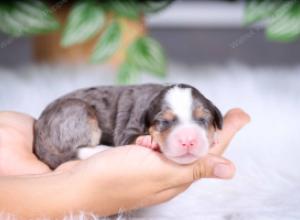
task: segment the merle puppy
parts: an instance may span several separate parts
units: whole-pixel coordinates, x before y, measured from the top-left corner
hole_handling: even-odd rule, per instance
[[[216,131],[222,128],[223,118],[217,107],[200,93],[197,89],[189,85],[181,84],[168,85],[150,84],[132,86],[106,86],[77,90],[56,100],[45,109],[40,117],[34,124],[35,136],[34,151],[36,155],[53,169],[62,163],[74,159],[84,159],[103,150],[107,146],[119,146],[136,143],[151,148],[157,148],[169,159],[181,164],[191,163],[207,153],[210,146],[214,143]]]

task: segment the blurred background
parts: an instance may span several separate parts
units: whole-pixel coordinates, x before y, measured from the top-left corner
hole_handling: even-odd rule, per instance
[[[233,160],[237,168],[237,176],[231,181],[202,180],[196,183],[186,192],[168,203],[122,216],[123,219],[136,217],[152,219],[218,219],[231,220],[254,219],[300,219],[300,174],[299,170],[300,146],[298,138],[300,119],[300,1],[277,1],[263,0],[241,1],[194,0],[160,1],[145,1],[138,3],[134,1],[41,1],[44,5],[33,1],[15,1],[11,3],[0,3],[0,106],[0,110],[5,111],[11,110],[27,113],[37,117],[49,102],[66,93],[82,87],[111,84],[160,83],[187,83],[196,87],[219,107],[224,114],[232,107],[241,107],[252,116],[252,122],[238,134],[225,156]]]
[[[300,42],[296,41],[285,43],[266,39],[263,25],[249,26],[244,26],[245,2],[241,1],[219,1],[213,0],[209,1],[199,0],[178,0],[159,13],[147,17],[147,27],[150,35],[160,42],[165,50],[168,58],[172,60],[191,65],[205,64],[209,63],[216,64],[223,64],[233,60],[246,64],[258,66],[275,65],[295,65],[299,63],[300,51]],[[0,65],[11,67],[34,62],[33,47],[33,39],[29,37],[13,39],[9,36],[2,33],[0,36],[1,45],[0,56]]]

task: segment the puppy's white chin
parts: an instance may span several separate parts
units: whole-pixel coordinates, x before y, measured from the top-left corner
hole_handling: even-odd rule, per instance
[[[206,146],[199,147],[195,150],[187,151],[181,151],[173,152],[175,151],[166,150],[166,148],[160,148],[161,152],[165,155],[166,158],[179,164],[190,164],[194,162],[207,155],[208,153],[208,145],[204,145]]]
[[[168,157],[167,155],[167,158],[179,164],[190,164],[196,161],[201,157],[199,156],[198,156],[191,154],[188,153],[177,157]]]

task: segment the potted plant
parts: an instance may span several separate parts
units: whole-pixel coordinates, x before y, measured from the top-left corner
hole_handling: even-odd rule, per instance
[[[280,0],[276,1],[268,0],[248,0],[246,4],[244,20],[246,25],[250,25],[261,21],[265,22],[266,28],[266,35],[268,39],[278,41],[284,42],[288,42],[296,40],[300,37],[300,0]]]
[[[133,82],[140,72],[146,72],[165,77],[166,71],[166,60],[163,50],[157,41],[148,36],[144,22],[144,16],[160,11],[169,5],[173,0],[163,0],[159,1],[149,0],[140,1],[136,0],[113,0],[109,1],[93,0],[72,1],[68,0],[53,1],[39,0],[19,0],[8,2],[0,2],[0,30],[15,37],[26,36],[34,36],[34,53],[37,60],[51,62],[85,62],[100,63],[106,61],[120,66],[117,77],[119,83]],[[298,39],[300,35],[300,0],[277,1],[267,0],[247,0],[245,10],[245,25],[249,25],[263,20],[266,25],[266,35],[268,39],[287,42]]]
[[[109,62],[120,66],[117,77],[119,83],[126,83],[131,82],[137,77],[140,72],[147,72],[159,76],[164,76],[166,73],[166,59],[163,50],[158,42],[147,35],[147,33],[144,21],[144,17],[162,10],[170,4],[172,0],[155,1],[151,0],[140,1],[134,0],[125,0],[104,1],[96,0],[74,1],[62,0],[58,1],[34,0],[20,0],[9,2],[0,2],[0,30],[14,37],[27,36],[33,36],[34,40],[33,44],[35,57],[37,61],[54,63],[59,62],[67,62],[72,63],[85,62],[100,63],[109,61]]]

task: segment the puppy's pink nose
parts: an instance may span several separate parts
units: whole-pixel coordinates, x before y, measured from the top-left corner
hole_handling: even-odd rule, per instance
[[[196,138],[192,138],[184,137],[185,138],[180,138],[179,141],[180,145],[184,148],[191,148],[195,146],[196,144]]]
[[[199,143],[197,130],[193,127],[183,127],[185,128],[178,129],[176,133],[176,141],[178,146],[187,149],[189,149],[197,147]]]
[[[184,148],[192,148],[197,145],[197,136],[194,130],[192,129],[185,129],[178,133],[177,136],[177,140],[180,146]]]

